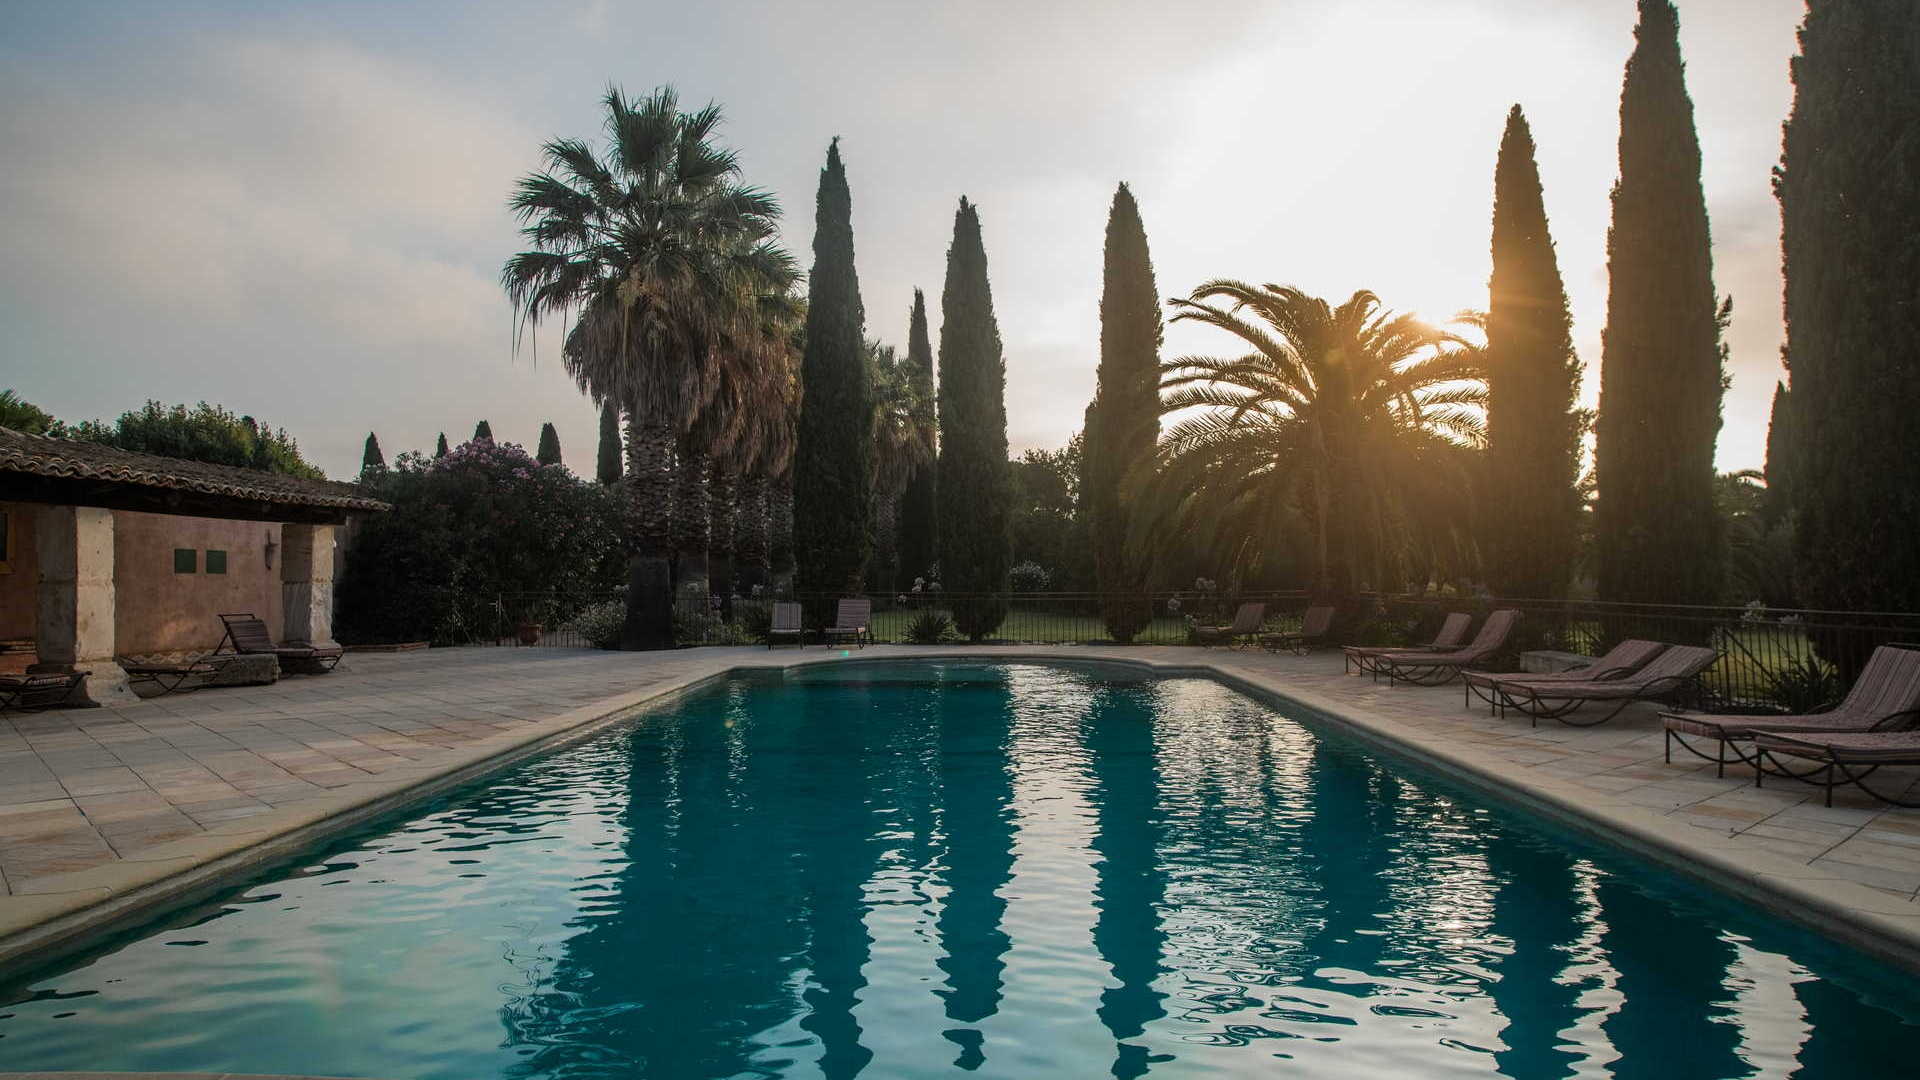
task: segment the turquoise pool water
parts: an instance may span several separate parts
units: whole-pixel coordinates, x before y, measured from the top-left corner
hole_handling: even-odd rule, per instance
[[[390,819],[51,970],[0,981],[0,1069],[234,1070],[390,1078],[1051,1077],[1913,1077],[1920,998],[1912,980],[1622,855],[1592,847],[1204,680],[1032,665],[897,663],[818,669],[785,680],[738,680]]]

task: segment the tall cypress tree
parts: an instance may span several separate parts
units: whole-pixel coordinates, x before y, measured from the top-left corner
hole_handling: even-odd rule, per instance
[[[622,448],[620,432],[620,419],[618,409],[609,401],[603,406],[601,414],[596,466],[596,480],[603,485],[617,484],[622,476]]]
[[[1490,585],[1497,594],[1510,597],[1560,597],[1566,592],[1577,551],[1579,418],[1575,408],[1581,371],[1571,338],[1571,315],[1548,224],[1531,131],[1520,107],[1510,111],[1496,167],[1489,308],[1486,326],[1489,379],[1487,486],[1482,506],[1487,522],[1484,551]]]
[[[1130,642],[1152,618],[1146,597],[1147,567],[1129,548],[1130,509],[1129,482],[1151,465],[1159,433],[1159,351],[1163,338],[1159,299],[1142,219],[1128,186],[1121,182],[1113,198],[1105,235],[1103,290],[1100,305],[1101,332],[1096,394],[1085,415],[1082,499],[1092,541],[1097,589],[1103,595],[1102,614],[1108,631],[1116,641]]]
[[[864,313],[855,266],[850,193],[836,138],[830,145],[818,188],[805,343],[801,367],[801,408],[797,427],[793,485],[794,539],[797,591],[815,596],[814,621],[831,609],[834,596],[863,593],[865,569],[870,553],[873,387],[864,349]]]
[[[386,465],[383,453],[375,433],[369,432],[364,444],[361,474],[365,474],[385,469]]]
[[[1782,209],[1788,357],[1791,383],[1790,485],[1801,602],[1813,608],[1864,611],[1920,611],[1920,486],[1913,477],[1920,452],[1920,316],[1920,197],[1920,7],[1907,0],[1811,0],[1799,37],[1801,52],[1792,64],[1796,93],[1776,186]]]
[[[443,431],[438,436],[434,457],[439,458],[446,456],[449,451],[449,447],[447,439]]]
[[[550,421],[542,424],[535,461],[543,465],[562,465],[561,449],[556,430]]]
[[[1596,435],[1596,541],[1598,590],[1602,600],[1660,603],[1710,603],[1719,598],[1723,577],[1721,526],[1714,499],[1714,448],[1721,420],[1722,369],[1707,216],[1700,180],[1701,156],[1678,41],[1678,18],[1670,0],[1640,0],[1636,47],[1627,65],[1621,102],[1620,175],[1612,193],[1613,220],[1608,239],[1610,288]]]
[[[1764,475],[1766,486],[1764,512],[1769,525],[1789,519],[1794,499],[1793,454],[1795,443],[1791,394],[1785,382],[1777,382],[1771,405],[1765,450]]]
[[[1005,617],[1011,558],[1011,493],[1004,395],[1005,362],[993,307],[977,208],[962,197],[957,211],[943,294],[943,322],[938,371],[938,415],[941,438],[938,461],[940,567],[945,590],[956,596],[953,604],[956,628],[976,642],[996,630]]]
[[[937,558],[937,467],[931,463],[915,470],[902,495],[899,511],[898,545],[900,570],[896,587],[904,589],[911,586],[913,579],[927,575]],[[905,364],[907,376],[923,406],[917,418],[927,443],[936,444],[937,415],[935,402],[934,365],[924,294],[916,287],[911,313]]]
[[[491,442],[493,437],[489,422],[482,418],[476,425],[472,438],[475,441],[485,440]]]

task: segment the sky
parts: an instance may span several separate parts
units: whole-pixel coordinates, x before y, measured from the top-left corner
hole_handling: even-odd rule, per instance
[[[291,431],[309,458],[338,478],[356,473],[366,432],[376,431],[388,455],[466,438],[484,416],[499,439],[534,446],[542,421],[555,422],[569,465],[590,471],[598,416],[563,371],[547,334],[516,354],[498,268],[521,244],[505,198],[552,136],[598,137],[607,84],[638,94],[671,83],[688,105],[719,101],[748,180],[780,196],[786,244],[809,265],[815,187],[829,140],[839,136],[853,194],[857,260],[870,334],[903,346],[913,288],[926,289],[937,343],[943,265],[959,196],[979,203],[1006,363],[1012,449],[1059,447],[1080,425],[1097,363],[1102,234],[1115,183],[1127,180],[1140,203],[1161,293],[1174,297],[1215,276],[1292,284],[1333,299],[1370,288],[1390,307],[1439,320],[1486,302],[1493,169],[1506,112],[1517,102],[1529,115],[1591,404],[1598,390],[1610,189],[1617,175],[1618,94],[1635,18],[1635,0],[1281,0],[916,3],[707,2],[699,3],[15,3],[0,41],[0,218],[0,384],[65,419],[110,418],[145,401],[211,401]],[[1720,468],[1759,467],[1781,342],[1778,209],[1771,192],[1802,0],[1679,0],[1683,50],[1701,138],[1718,289],[1736,301]],[[1178,324],[1167,333],[1167,355],[1231,351],[1219,331]]]

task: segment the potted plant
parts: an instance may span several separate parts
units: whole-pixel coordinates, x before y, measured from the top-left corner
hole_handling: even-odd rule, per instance
[[[544,627],[540,622],[534,621],[530,618],[524,618],[517,624],[516,631],[520,644],[528,646],[538,644]]]

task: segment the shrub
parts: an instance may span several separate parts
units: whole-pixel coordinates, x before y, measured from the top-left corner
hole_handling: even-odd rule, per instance
[[[596,649],[613,649],[618,646],[625,617],[625,600],[616,599],[592,604],[583,609],[571,620],[563,625],[562,629],[578,634]]]
[[[928,611],[920,614],[909,625],[905,634],[910,644],[927,645],[939,644],[956,635],[952,620],[942,612]]]
[[[624,577],[624,508],[614,492],[575,479],[563,469],[543,469],[517,445],[480,442],[463,444],[439,459],[404,453],[369,485],[374,494],[394,505],[390,512],[368,516],[355,530],[336,592],[338,636],[352,644],[418,640],[455,643],[503,632],[496,603],[507,593],[544,593],[555,597],[543,620],[561,626],[577,615],[579,597],[612,592]]]
[[[1010,584],[1013,591],[1019,593],[1034,593],[1046,591],[1050,585],[1052,575],[1047,569],[1028,559],[1014,566],[1010,570]]]
[[[1792,659],[1780,670],[1769,674],[1769,693],[1774,703],[1790,716],[1818,711],[1838,701],[1842,691],[1838,674],[1834,666],[1814,657]]]

